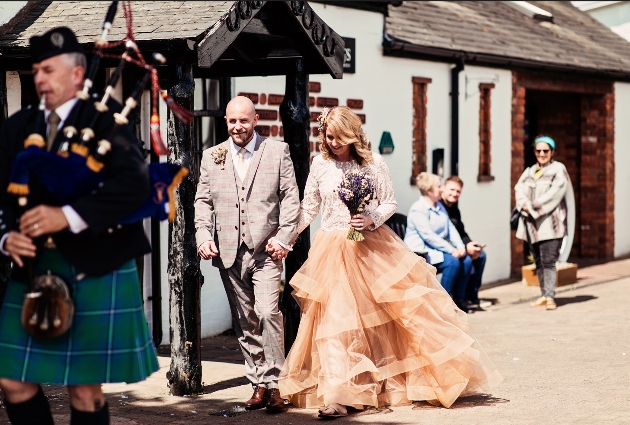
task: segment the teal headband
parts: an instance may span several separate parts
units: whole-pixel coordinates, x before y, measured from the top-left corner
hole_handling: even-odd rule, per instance
[[[555,150],[555,142],[551,137],[547,136],[542,136],[535,139],[534,147],[539,143],[545,143],[549,145],[552,150]]]

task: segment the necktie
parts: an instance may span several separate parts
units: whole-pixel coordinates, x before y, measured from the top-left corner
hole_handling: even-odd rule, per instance
[[[247,168],[245,160],[245,153],[248,151],[244,148],[242,148],[238,151],[237,166],[237,172],[241,180],[244,180],[246,174]]]
[[[48,115],[48,122],[49,130],[48,128],[47,147],[49,151],[50,151],[54,142],[58,130],[58,126],[60,122],[60,118],[54,110]]]

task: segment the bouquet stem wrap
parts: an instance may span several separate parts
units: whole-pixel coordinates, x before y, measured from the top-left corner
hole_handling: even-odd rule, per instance
[[[351,216],[363,213],[366,207],[374,197],[374,185],[372,177],[365,170],[349,170],[344,173],[344,176],[337,190],[339,196],[341,200],[347,207]],[[359,242],[365,239],[361,231],[351,227],[348,232],[347,239]]]

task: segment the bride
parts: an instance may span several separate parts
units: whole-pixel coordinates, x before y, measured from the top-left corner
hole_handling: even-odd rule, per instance
[[[302,314],[297,337],[288,355],[279,379],[280,394],[298,407],[320,407],[319,417],[346,417],[348,405],[358,410],[371,406],[400,405],[422,400],[449,408],[459,396],[485,392],[502,379],[471,333],[466,314],[459,310],[435,277],[435,269],[411,251],[384,223],[398,209],[387,164],[380,155],[371,152],[359,118],[348,107],[340,106],[321,112],[319,131],[322,154],[313,160],[302,203],[298,232],[303,231],[317,215],[321,207],[322,219],[307,260],[290,282]],[[375,197],[363,215],[351,216],[336,192],[345,171],[365,169],[373,178]],[[350,227],[363,232],[365,240],[357,242],[346,239]]]

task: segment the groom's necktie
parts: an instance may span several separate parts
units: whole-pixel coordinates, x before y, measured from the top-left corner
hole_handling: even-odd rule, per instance
[[[247,151],[245,148],[241,148],[238,152],[237,155],[238,155],[236,163],[236,169],[241,181],[244,181],[246,175],[247,169],[247,165],[245,159],[245,155]]]

